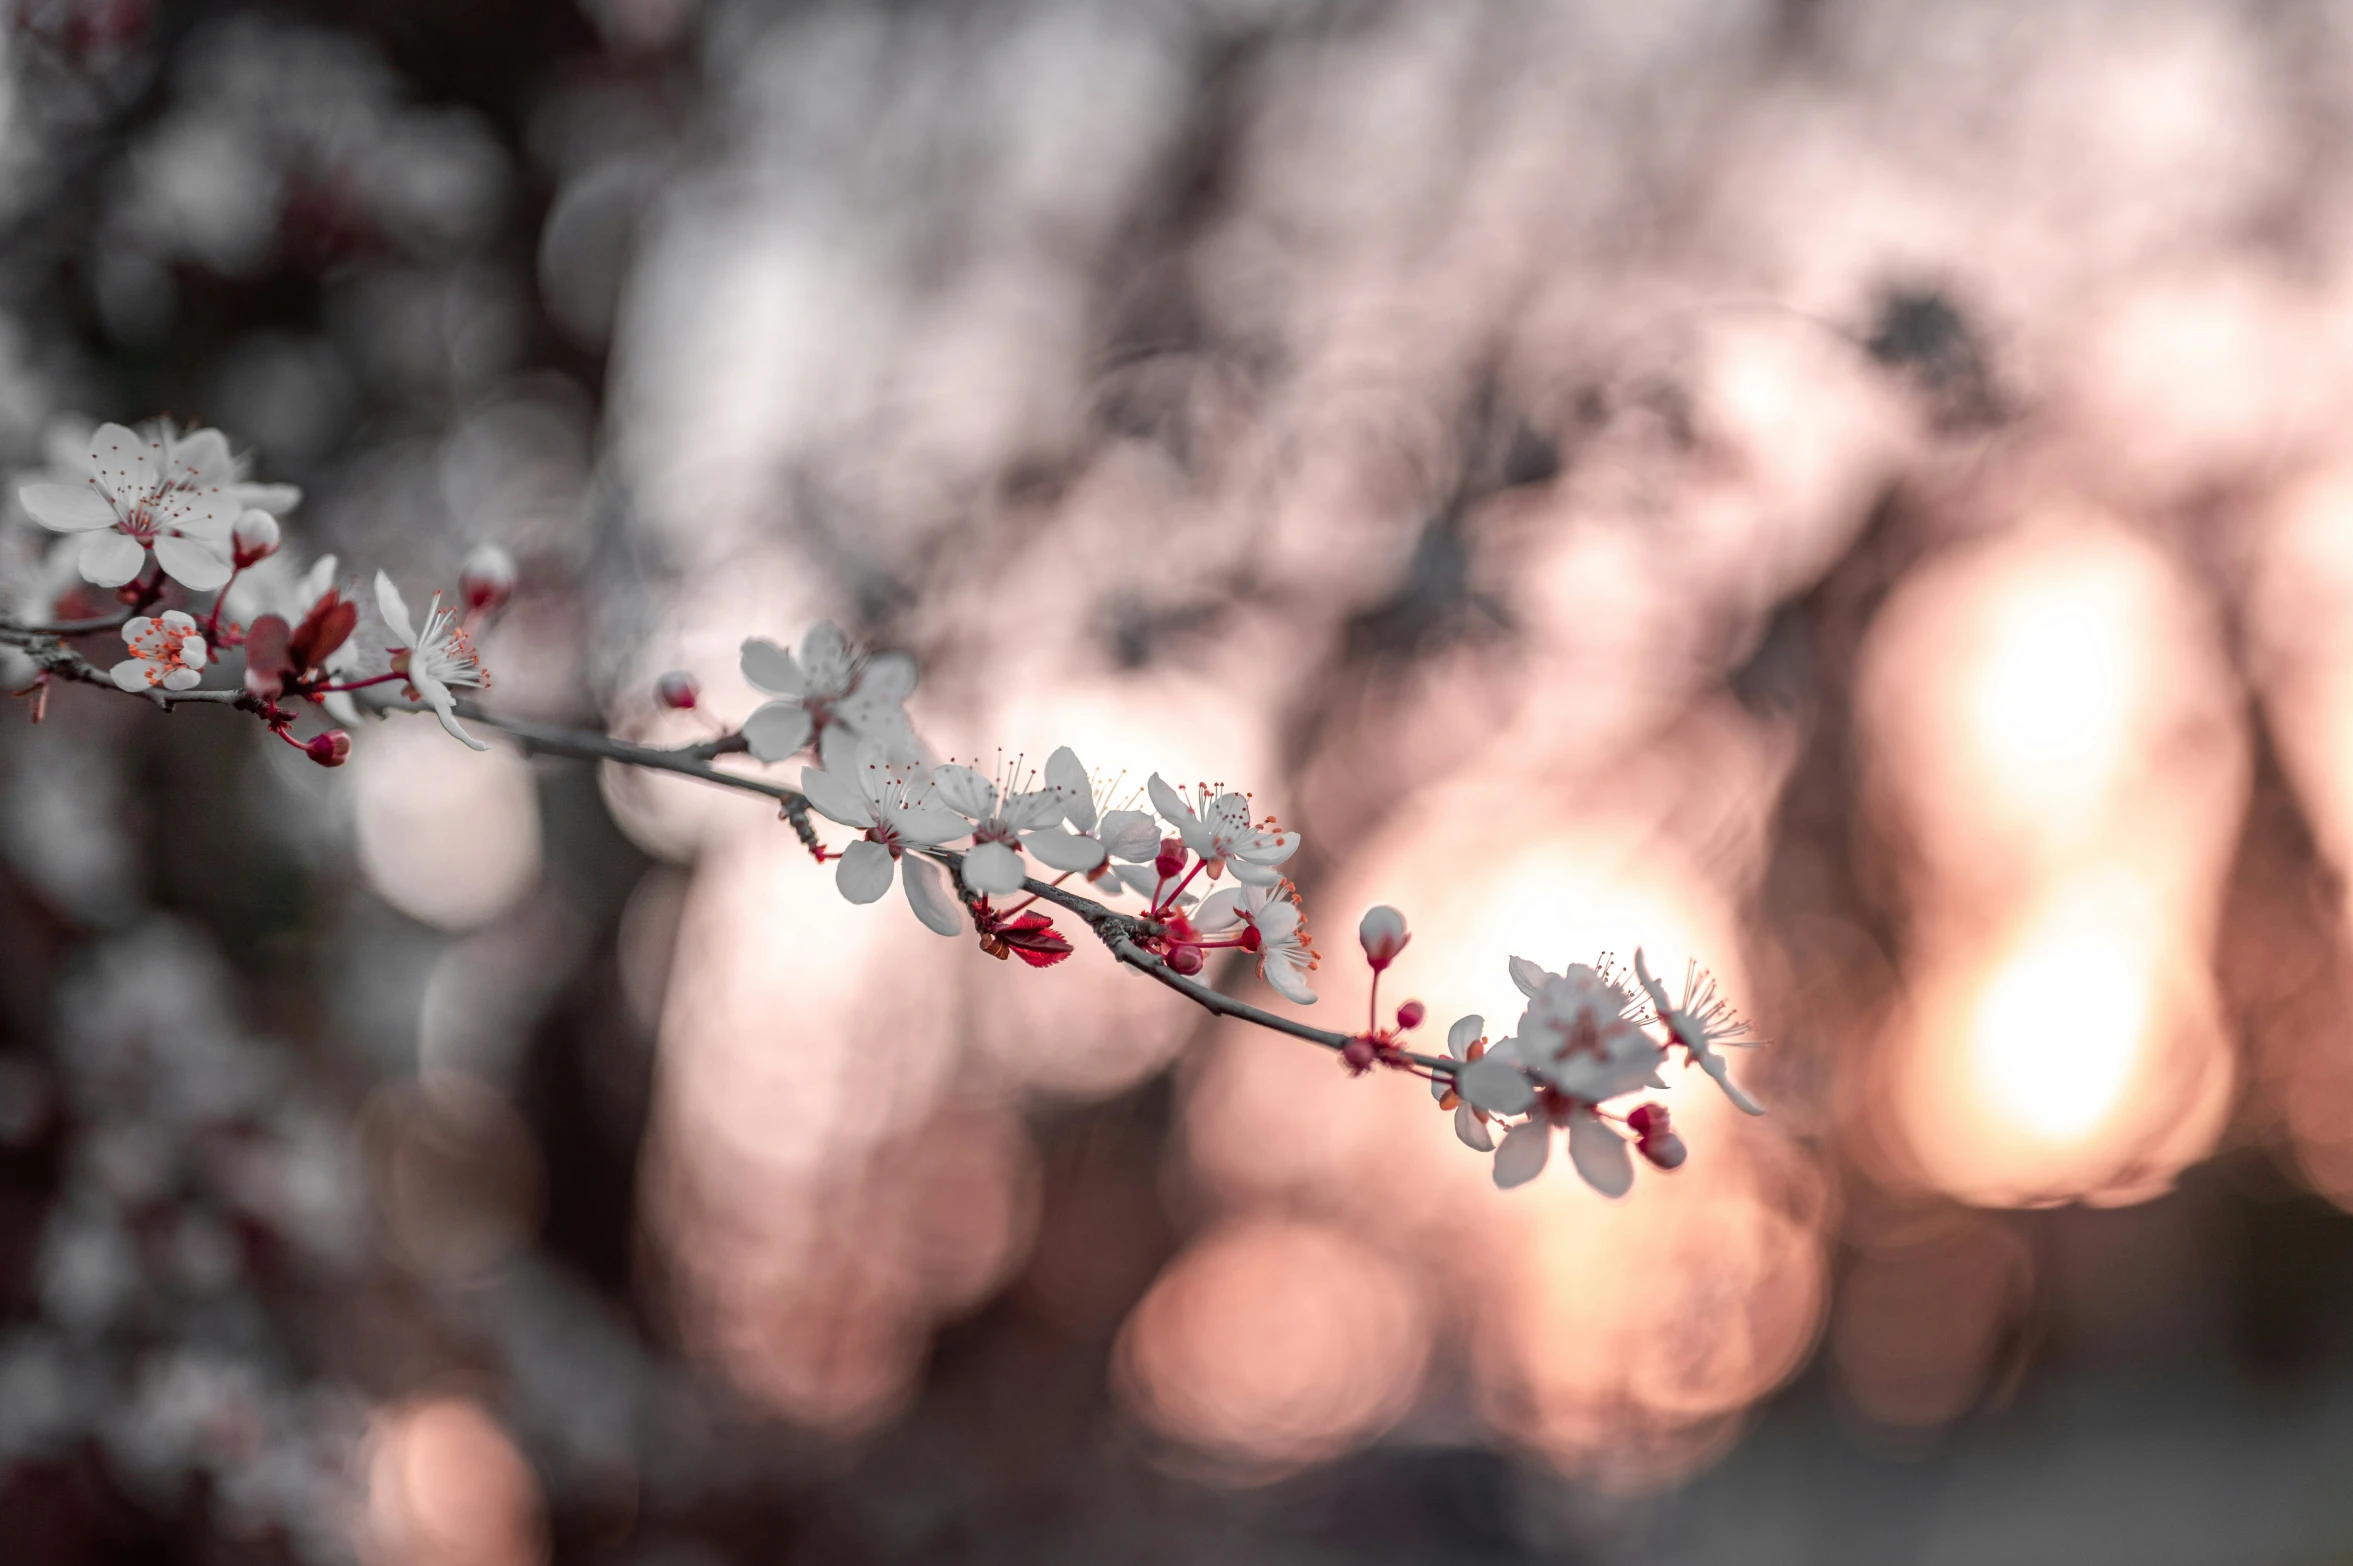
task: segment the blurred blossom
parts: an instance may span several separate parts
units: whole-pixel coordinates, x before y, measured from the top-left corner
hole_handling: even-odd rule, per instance
[[[1430,1349],[1429,1315],[1410,1273],[1340,1230],[1301,1221],[1247,1220],[1212,1229],[1176,1258],[1135,1308],[1118,1347],[1120,1384],[1132,1411],[1149,1426],[1225,1464],[1240,1478],[1264,1479],[1376,1438],[1408,1410],[1419,1390]]]
[[[1866,649],[1859,696],[1876,785],[1922,901],[1915,999],[1891,1086],[1902,1135],[1927,1178],[1944,1189],[1991,1202],[2148,1195],[2213,1144],[2232,1081],[2206,966],[2194,957],[2211,939],[2246,786],[2245,738],[2209,617],[2175,569],[2149,546],[2109,523],[2064,516],[1962,548],[1914,576],[1887,606]]]
[[[362,1560],[382,1566],[534,1566],[548,1558],[549,1543],[537,1479],[509,1436],[480,1404],[464,1396],[438,1396],[381,1410],[372,1422],[366,1464],[366,1507],[359,1531]]]
[[[473,753],[453,743],[428,716],[394,716],[360,738],[369,764],[354,770],[359,858],[375,890],[401,912],[440,929],[461,930],[484,924],[512,906],[537,881],[541,868],[538,802],[531,765],[509,749]]]

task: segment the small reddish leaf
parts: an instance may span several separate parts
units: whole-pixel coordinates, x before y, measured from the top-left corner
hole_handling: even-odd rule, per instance
[[[329,656],[347,640],[356,626],[358,615],[357,605],[331,589],[317,601],[291,636],[289,650],[295,670],[306,671],[321,667]]]
[[[1015,955],[1032,967],[1042,968],[1051,966],[1070,956],[1073,948],[1054,928],[1049,917],[1035,913],[1024,913],[1008,921],[992,915],[988,916],[981,935],[984,948],[996,956]]]
[[[275,614],[263,614],[246,631],[245,651],[246,657],[245,684],[251,694],[272,701],[283,692],[286,680],[297,669],[289,653],[290,632],[284,618]]]

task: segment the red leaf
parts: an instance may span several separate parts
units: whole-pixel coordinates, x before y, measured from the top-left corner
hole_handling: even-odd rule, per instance
[[[251,693],[266,700],[273,700],[282,693],[287,677],[297,670],[289,654],[289,631],[285,619],[275,614],[263,614],[246,631],[245,649],[246,659],[245,684]]]
[[[318,600],[292,635],[289,650],[295,670],[306,671],[317,668],[348,638],[356,626],[358,615],[357,605],[331,589]]]
[[[1049,967],[1068,957],[1074,948],[1054,928],[1049,917],[1036,913],[1024,913],[1010,920],[1001,920],[992,916],[982,934],[984,949],[994,948],[993,954],[1000,955],[1009,952],[1035,968]]]

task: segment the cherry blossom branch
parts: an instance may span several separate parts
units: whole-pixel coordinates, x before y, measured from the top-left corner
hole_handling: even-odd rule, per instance
[[[80,683],[149,701],[166,712],[184,703],[230,706],[263,716],[268,708],[257,698],[239,689],[167,691],[159,687],[127,692],[115,683],[108,671],[95,665],[56,639],[62,633],[53,628],[28,628],[0,622],[0,642],[20,648],[44,677]]]
[[[461,717],[508,734],[525,752],[661,770],[775,799],[807,846],[819,849],[806,796],[788,786],[710,765],[712,758],[749,750],[740,732],[673,749],[650,747],[588,730],[575,730],[493,715],[468,702],[459,704]],[[1212,1012],[1340,1052],[1347,1049],[1357,1036],[1319,1028],[1258,1008],[1175,971],[1160,957],[1137,946],[1135,936],[1156,933],[1153,920],[1121,911],[1048,882],[1027,877],[1021,888],[1030,898],[1054,904],[1085,922],[1116,959]],[[1391,1058],[1450,1076],[1459,1064],[1449,1058],[1396,1050]],[[953,850],[916,850],[958,875],[964,855]],[[386,703],[393,710],[426,711],[422,703]]]

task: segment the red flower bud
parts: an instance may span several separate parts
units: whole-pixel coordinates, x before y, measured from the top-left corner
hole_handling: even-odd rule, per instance
[[[327,730],[316,736],[304,746],[305,752],[311,760],[322,766],[333,767],[343,765],[350,754],[351,744],[349,735],[341,729]]]
[[[269,513],[255,509],[246,511],[232,529],[232,563],[240,571],[274,554],[279,547],[281,535],[278,521]]]
[[[699,698],[699,685],[692,675],[683,670],[672,670],[660,675],[655,684],[656,697],[662,706],[675,710],[685,710],[694,708]]]
[[[1645,1159],[1661,1170],[1672,1170],[1682,1165],[1688,1157],[1687,1148],[1680,1137],[1670,1132],[1659,1132],[1638,1138],[1637,1149]]]
[[[1201,952],[1197,947],[1179,945],[1170,951],[1166,960],[1169,967],[1178,973],[1189,976],[1200,973],[1204,965],[1204,960]]]
[[[1425,1019],[1427,1014],[1426,1007],[1417,1000],[1409,1000],[1398,1008],[1396,1016],[1398,1028],[1405,1030],[1409,1030],[1419,1027]]]
[[[1669,1128],[1669,1112],[1663,1104],[1645,1103],[1637,1106],[1626,1115],[1626,1124],[1639,1136],[1647,1136],[1656,1133],[1665,1133]]]
[[[1155,870],[1162,880],[1171,880],[1181,875],[1187,862],[1187,853],[1180,838],[1170,837],[1162,841],[1155,862]]]
[[[498,608],[512,596],[517,576],[514,559],[503,549],[493,544],[483,544],[470,552],[461,566],[460,584],[469,611],[479,614]]]

